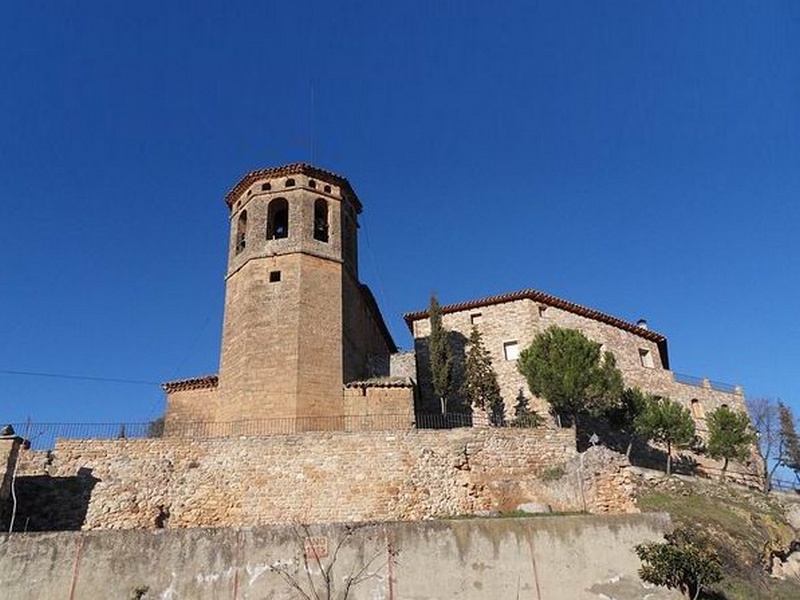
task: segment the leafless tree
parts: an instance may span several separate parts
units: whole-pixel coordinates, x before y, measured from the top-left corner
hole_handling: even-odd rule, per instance
[[[754,428],[758,437],[758,452],[762,463],[761,467],[762,489],[765,493],[770,491],[772,478],[776,470],[781,465],[780,460],[784,453],[783,448],[784,442],[781,430],[779,416],[778,401],[770,398],[762,397],[746,398],[747,408]]]
[[[300,558],[299,564],[280,562],[271,565],[270,570],[280,576],[289,588],[294,590],[303,600],[347,600],[355,587],[372,578],[387,565],[387,561],[379,562],[379,558],[384,555],[383,551],[376,552],[366,559],[352,561],[349,566],[342,564],[340,553],[365,524],[345,525],[343,533],[331,552],[327,547],[327,537],[313,534],[311,526],[307,524],[294,524],[292,527],[293,535],[298,540]],[[393,560],[397,554],[397,550],[387,540],[388,560]],[[336,575],[343,570],[348,573],[340,577]],[[320,578],[314,578],[318,572]],[[324,544],[319,543],[324,539]]]

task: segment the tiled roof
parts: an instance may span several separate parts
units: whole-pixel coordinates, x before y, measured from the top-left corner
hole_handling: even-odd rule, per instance
[[[536,290],[526,289],[520,291],[484,298],[466,302],[442,306],[442,313],[452,313],[524,299],[528,299],[561,309],[588,318],[611,325],[618,328],[635,334],[645,339],[661,344],[666,343],[666,337],[656,332],[590,308],[570,302]],[[409,329],[413,332],[412,325],[414,321],[428,318],[428,310],[404,314],[404,319]]]
[[[341,187],[351,198],[357,212],[361,213],[362,205],[347,179],[330,171],[306,163],[300,162],[281,166],[266,168],[249,172],[226,194],[226,204],[230,207],[245,190],[257,180],[270,177],[277,177],[296,174],[302,174],[314,178],[333,183]]]
[[[407,377],[381,377],[379,378],[373,378],[365,380],[348,382],[345,386],[347,388],[370,388],[403,388],[414,387],[413,381]]]
[[[166,382],[161,385],[162,389],[168,394],[173,392],[198,389],[211,388],[217,387],[218,383],[218,375],[207,375],[195,378]]]

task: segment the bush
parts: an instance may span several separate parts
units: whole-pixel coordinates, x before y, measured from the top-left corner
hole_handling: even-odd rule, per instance
[[[635,552],[644,564],[639,570],[639,574],[643,580],[653,584],[679,590],[689,598],[696,600],[704,589],[709,592],[708,587],[721,581],[723,576],[721,563],[715,551],[703,540],[686,528],[680,528],[665,536],[666,543],[654,542],[636,545]]]

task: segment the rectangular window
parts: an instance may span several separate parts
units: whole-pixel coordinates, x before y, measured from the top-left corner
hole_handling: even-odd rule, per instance
[[[269,274],[269,282],[273,283],[274,282],[279,282],[281,279],[281,271],[271,271]]]
[[[543,305],[538,305],[538,313],[540,318],[544,318],[546,315],[547,310],[547,306]]]
[[[508,342],[504,342],[503,347],[504,355],[505,359],[509,361],[513,360],[517,360],[519,356],[519,347],[517,341],[510,341]]]
[[[470,320],[472,325],[477,325],[483,322],[483,317],[482,313],[475,313],[470,315]]]
[[[644,349],[639,349],[639,354],[641,365],[646,368],[654,368],[654,364],[652,354],[650,350]]]

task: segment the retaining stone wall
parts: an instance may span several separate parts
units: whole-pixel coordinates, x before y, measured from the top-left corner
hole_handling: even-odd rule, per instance
[[[346,432],[316,432],[280,436],[206,440],[181,438],[107,440],[59,440],[48,473],[17,478],[21,500],[17,518],[30,530],[248,526],[287,522],[320,522],[382,520],[413,520],[494,510],[513,510],[523,502],[544,503],[559,511],[636,511],[621,487],[616,500],[607,498],[615,492],[581,479],[573,430],[466,428],[446,431]],[[591,479],[617,476],[619,465],[582,475]],[[551,481],[553,467],[563,466],[564,475]]]

